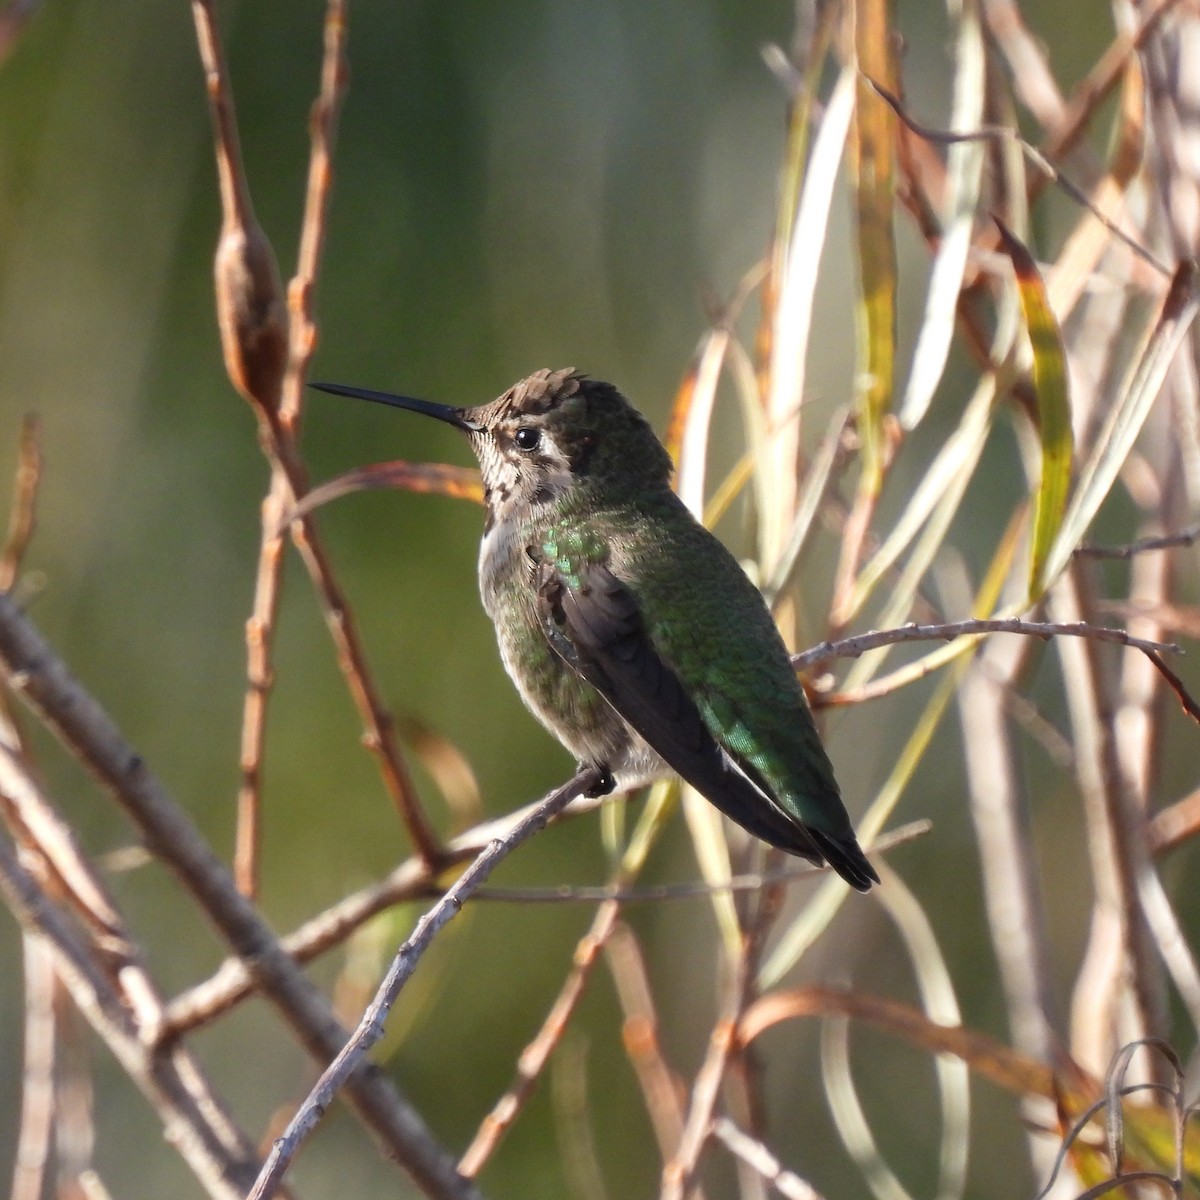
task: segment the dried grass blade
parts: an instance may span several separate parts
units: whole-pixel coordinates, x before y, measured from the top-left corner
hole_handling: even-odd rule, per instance
[[[822,1022],[820,1061],[825,1092],[838,1134],[874,1196],[879,1200],[912,1200],[911,1195],[885,1160],[874,1137],[854,1084],[849,1057],[849,1018],[836,1014]]]
[[[957,142],[951,145],[947,157],[947,189],[942,219],[943,235],[932,270],[924,315],[914,354],[909,380],[898,418],[904,429],[913,430],[924,417],[944,371],[956,321],[957,304],[964,277],[985,160],[985,146],[978,142]],[[965,0],[959,17],[951,127],[956,130],[973,129],[982,124],[986,60],[978,8],[974,0]]]
[[[676,490],[690,511],[699,518],[703,510],[706,479],[707,447],[717,388],[730,338],[729,330],[720,326],[709,331],[703,338],[678,391],[668,428],[668,449],[677,462]]]
[[[849,416],[848,408],[839,408],[834,414],[827,434],[806,472],[797,510],[787,542],[774,567],[772,573],[763,590],[768,605],[772,605],[792,580],[829,482]]]
[[[742,941],[733,892],[728,888],[733,874],[724,818],[703,796],[690,786],[684,785],[682,793],[684,812],[701,877],[712,889],[710,900],[726,952],[734,962]]]
[[[770,427],[781,431],[803,401],[807,352],[821,248],[826,245],[829,215],[853,111],[856,75],[852,67],[846,67],[841,74],[826,107],[807,170],[780,288],[772,342],[767,412]],[[777,553],[794,506],[787,498],[795,493],[795,468],[800,436],[799,424],[793,422],[788,436],[777,439],[770,458],[771,481],[779,500],[763,517],[765,527],[775,523],[776,531],[764,527],[763,544]]]
[[[1077,486],[1045,565],[1043,580],[1048,585],[1061,574],[1112,487],[1160,391],[1164,379],[1176,351],[1200,308],[1196,263],[1188,259],[1177,268],[1160,313],[1128,381],[1114,405],[1093,450],[1082,469]]]
[[[879,867],[885,886],[879,890],[878,897],[896,926],[909,954],[925,1011],[931,1020],[945,1026],[962,1025],[962,1018],[949,969],[928,916],[913,893],[898,874],[884,863]],[[933,1061],[941,1096],[942,1128],[938,1200],[962,1196],[965,1190],[969,1148],[970,1108],[969,1070],[965,1062],[953,1056],[939,1055]]]
[[[927,705],[888,778],[858,826],[859,840],[868,850],[891,815],[924,754],[957,686],[957,676],[951,675],[942,681]],[[831,877],[824,882],[792,924],[787,928],[759,971],[757,982],[762,991],[775,986],[826,929],[851,891],[841,878]]]
[[[894,91],[895,79],[888,0],[856,0],[854,13],[856,62],[860,72],[848,160],[855,198],[861,291],[857,306],[859,370],[858,397],[858,429],[864,455],[859,495],[879,495],[887,452],[884,419],[889,410],[894,384],[896,272],[895,246],[892,227],[895,173],[895,114],[867,80],[876,79]]]
[[[993,404],[997,394],[1002,393],[1012,369],[1013,348],[1020,323],[1016,298],[1006,296],[1001,300],[991,357],[998,365],[980,379],[955,431],[942,446],[889,535],[860,572],[845,607],[848,620],[857,614],[880,582],[911,543],[940,503],[958,475],[973,472],[991,427]]]

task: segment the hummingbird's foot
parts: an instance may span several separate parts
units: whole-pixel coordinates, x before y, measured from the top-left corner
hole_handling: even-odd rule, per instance
[[[591,767],[599,772],[599,778],[596,784],[584,793],[589,798],[598,798],[609,794],[616,788],[615,780],[607,765],[603,763],[579,763],[579,769]]]

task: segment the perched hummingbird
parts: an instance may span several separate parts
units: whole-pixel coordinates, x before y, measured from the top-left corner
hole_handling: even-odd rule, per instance
[[[483,606],[495,624],[502,660],[529,710],[581,761],[605,771],[604,790],[635,788],[674,770],[734,822],[771,845],[819,864],[827,862],[852,886],[865,892],[878,879],[856,838],[800,685],[766,604],[729,551],[696,521],[669,485],[673,463],[648,423],[614,386],[569,370],[539,370],[488,404],[464,409],[340,385],[312,384],[322,391],[380,402],[432,416],[465,432],[480,464],[487,514],[478,563]]]

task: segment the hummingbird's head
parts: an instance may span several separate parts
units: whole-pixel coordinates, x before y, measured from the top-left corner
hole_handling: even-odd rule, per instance
[[[672,468],[671,460],[646,420],[612,384],[590,379],[571,369],[540,370],[513,386],[491,403],[462,411],[462,416],[474,427],[467,432],[479,460],[490,513],[495,520],[510,508],[553,503],[572,493],[593,501],[601,500],[605,490],[626,482],[633,486],[667,485]]]
[[[514,385],[492,402],[472,408],[456,408],[392,394],[328,384],[311,384],[320,390],[376,401],[432,416],[465,432],[479,461],[489,515],[489,525],[511,513],[575,496],[583,503],[599,503],[613,487],[648,488],[668,485],[672,467],[671,459],[646,420],[612,384],[593,380],[571,369],[541,370]]]

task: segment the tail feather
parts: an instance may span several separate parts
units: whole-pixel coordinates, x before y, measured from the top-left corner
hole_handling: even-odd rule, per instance
[[[851,886],[861,892],[866,892],[874,884],[880,883],[879,877],[852,834],[849,838],[832,837],[806,825],[806,831],[830,866]]]

